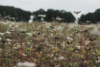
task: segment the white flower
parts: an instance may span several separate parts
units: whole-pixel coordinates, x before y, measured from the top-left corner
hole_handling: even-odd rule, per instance
[[[11,44],[9,41],[8,44]]]
[[[73,41],[73,39],[69,37],[67,37],[67,40],[69,40]]]
[[[54,66],[57,67],[61,67],[58,65]]]
[[[51,35],[52,36],[53,36],[52,32]]]
[[[18,28],[18,25],[15,25],[16,28]]]
[[[85,45],[88,45],[90,42],[91,41],[85,41]]]
[[[57,17],[56,16],[56,20],[61,21],[62,19],[63,18]]]
[[[74,28],[75,26],[75,24],[72,24],[72,23],[67,26],[70,28]]]
[[[5,32],[8,34],[10,34],[10,32],[8,31]]]
[[[54,59],[54,61],[57,61],[58,60],[55,56]]]
[[[64,28],[64,27],[58,26],[58,28],[61,32]]]
[[[26,56],[28,55],[24,54],[22,55]]]
[[[75,51],[77,53],[80,51]]]
[[[52,57],[55,55],[51,54],[51,58]]]
[[[77,46],[76,44],[77,49],[80,49],[84,47],[85,46]]]
[[[92,34],[96,35],[100,35],[100,32],[98,28],[96,26],[92,32]]]
[[[12,41],[12,39],[5,39],[8,41]]]
[[[100,60],[98,60],[98,63],[100,63]],[[97,64],[97,59],[96,62]]]
[[[18,43],[16,47],[13,47],[13,49],[19,49],[21,47]]]
[[[0,36],[0,41],[2,39]]]
[[[62,60],[66,59],[62,56],[61,56],[57,58],[59,59],[57,60]]]
[[[32,33],[26,33],[27,35],[32,36]]]
[[[79,49],[82,47],[80,46],[75,46]]]
[[[32,43],[28,42],[26,43],[30,44]]]
[[[51,24],[49,23],[45,23],[45,27],[48,28],[50,28]]]
[[[37,65],[35,63],[29,62],[18,62],[18,67],[35,67]]]
[[[4,35],[4,33],[0,33],[0,35]]]
[[[46,15],[38,15],[38,17],[42,17],[40,18],[46,17]]]

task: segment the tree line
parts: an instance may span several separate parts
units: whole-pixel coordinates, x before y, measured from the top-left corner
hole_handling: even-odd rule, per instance
[[[90,12],[84,15],[84,14],[81,15],[80,20],[80,21],[84,22],[89,21],[91,21],[91,23],[95,23],[100,22],[100,9],[96,9],[98,10],[95,10],[95,12],[91,13]]]
[[[55,21],[56,21],[56,17],[60,17],[64,19],[61,21],[66,22],[74,22],[75,20],[75,18],[71,12],[68,12],[64,10],[59,10],[49,9],[46,11],[42,9],[40,9],[34,12],[33,13],[34,17],[35,15],[34,19],[35,21],[39,21],[41,19],[37,16],[40,14],[46,15],[47,16],[43,19],[46,21],[49,21],[50,22],[54,20]]]
[[[38,16],[39,14],[43,14],[44,15],[45,13],[46,17],[44,19],[45,21],[49,21],[50,22],[56,19],[56,17],[60,17],[65,19],[61,21],[66,22],[74,22],[75,21],[75,17],[73,16],[71,12],[68,12],[64,10],[59,10],[49,9],[46,11],[42,9],[40,9],[36,11],[32,12],[28,11],[25,11],[19,8],[15,8],[10,6],[0,6],[0,16],[4,18],[5,17],[10,17],[8,16],[13,17],[17,20],[15,21],[28,21],[29,20],[31,15],[35,16],[34,17],[33,20],[36,21],[40,21],[40,18]]]
[[[0,6],[0,16],[4,19],[10,17],[8,18],[12,17],[16,19],[16,21],[28,21],[30,18],[30,16],[32,13],[28,11],[25,11],[19,8],[15,8],[10,6]]]
[[[0,18],[4,18],[3,19],[6,17],[11,17],[15,18],[16,21],[29,21],[31,15],[35,16],[34,17],[33,20],[36,21],[40,21],[40,18],[37,16],[40,14],[46,15],[46,18],[45,16],[44,20],[49,22],[54,21],[56,21],[56,17],[58,17],[65,18],[61,21],[64,22],[69,22],[67,23],[72,22],[74,22],[76,20],[72,13],[70,12],[68,12],[64,10],[60,10],[48,9],[46,12],[44,9],[40,9],[36,11],[32,12],[28,11],[25,11],[19,8],[17,8],[10,6],[0,6]],[[82,14],[79,21],[84,22],[86,22],[88,20],[92,22],[93,23],[95,23],[100,22],[100,9],[97,9],[96,11],[92,13],[88,13],[84,15],[85,14]]]

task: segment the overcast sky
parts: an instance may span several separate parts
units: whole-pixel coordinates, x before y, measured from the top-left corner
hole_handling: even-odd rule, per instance
[[[93,12],[97,9],[100,8],[100,0],[0,0],[0,5],[4,5],[17,7],[22,9],[25,10],[32,11],[30,12],[35,11],[41,8],[43,8],[45,10],[52,8],[52,9],[56,9],[69,11],[73,13],[73,11],[83,11],[79,14],[82,15],[80,14],[85,14],[89,12]]]

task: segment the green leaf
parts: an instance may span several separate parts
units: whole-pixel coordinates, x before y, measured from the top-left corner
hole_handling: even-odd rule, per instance
[[[43,24],[40,25],[43,26]]]
[[[69,49],[72,51],[75,49],[71,48]]]
[[[75,62],[75,64],[74,62],[72,66],[76,66],[77,64],[77,62]]]
[[[45,60],[45,57],[44,57],[42,58],[41,59],[41,60]]]

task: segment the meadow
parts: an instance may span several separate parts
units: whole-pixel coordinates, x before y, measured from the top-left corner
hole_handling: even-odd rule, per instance
[[[12,22],[8,21],[4,22],[5,21],[0,21],[0,67],[100,67],[100,24],[93,24],[81,25],[72,23],[68,23],[48,22],[35,22],[31,23],[19,22]]]

